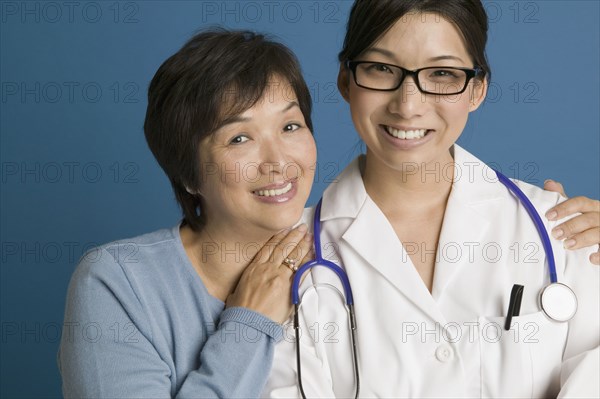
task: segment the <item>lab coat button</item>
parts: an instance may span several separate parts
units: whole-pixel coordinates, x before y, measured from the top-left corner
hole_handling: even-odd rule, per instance
[[[435,354],[437,359],[441,362],[446,362],[452,359],[453,355],[453,350],[449,345],[445,344],[444,345],[440,345],[436,350]]]

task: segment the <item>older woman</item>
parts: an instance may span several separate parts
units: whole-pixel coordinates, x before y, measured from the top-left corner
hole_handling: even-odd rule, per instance
[[[171,228],[104,245],[85,255],[76,269],[68,291],[65,325],[83,329],[83,339],[63,335],[59,355],[65,397],[147,398],[154,397],[257,397],[269,373],[275,343],[283,337],[280,324],[290,315],[289,286],[295,264],[310,256],[311,236],[304,225],[289,230],[300,218],[312,184],[316,150],[311,130],[311,99],[295,56],[284,46],[248,32],[208,31],[195,36],[159,68],[149,88],[145,133],[149,146],[169,178],[184,213],[184,220]]]

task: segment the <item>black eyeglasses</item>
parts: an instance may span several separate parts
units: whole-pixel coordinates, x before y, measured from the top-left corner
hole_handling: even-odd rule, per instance
[[[477,67],[473,69],[466,68],[448,67],[439,66],[422,68],[412,71],[399,66],[376,62],[366,61],[347,61],[345,66],[352,71],[355,83],[360,87],[373,90],[384,91],[395,91],[400,87],[407,76],[413,77],[417,87],[422,93],[440,95],[453,95],[463,93],[471,79],[484,73],[482,69]]]

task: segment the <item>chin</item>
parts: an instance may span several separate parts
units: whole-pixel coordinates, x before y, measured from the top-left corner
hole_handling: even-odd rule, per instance
[[[301,219],[304,207],[298,209],[281,211],[276,214],[267,216],[271,219],[266,222],[270,222],[269,223],[267,228],[275,232],[295,226]]]

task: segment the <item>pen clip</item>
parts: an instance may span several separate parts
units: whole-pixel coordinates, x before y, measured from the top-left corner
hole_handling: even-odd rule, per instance
[[[512,318],[514,316],[519,316],[520,312],[522,297],[524,289],[523,285],[514,284],[512,288],[511,293],[507,315],[506,314],[505,330],[510,330]]]

